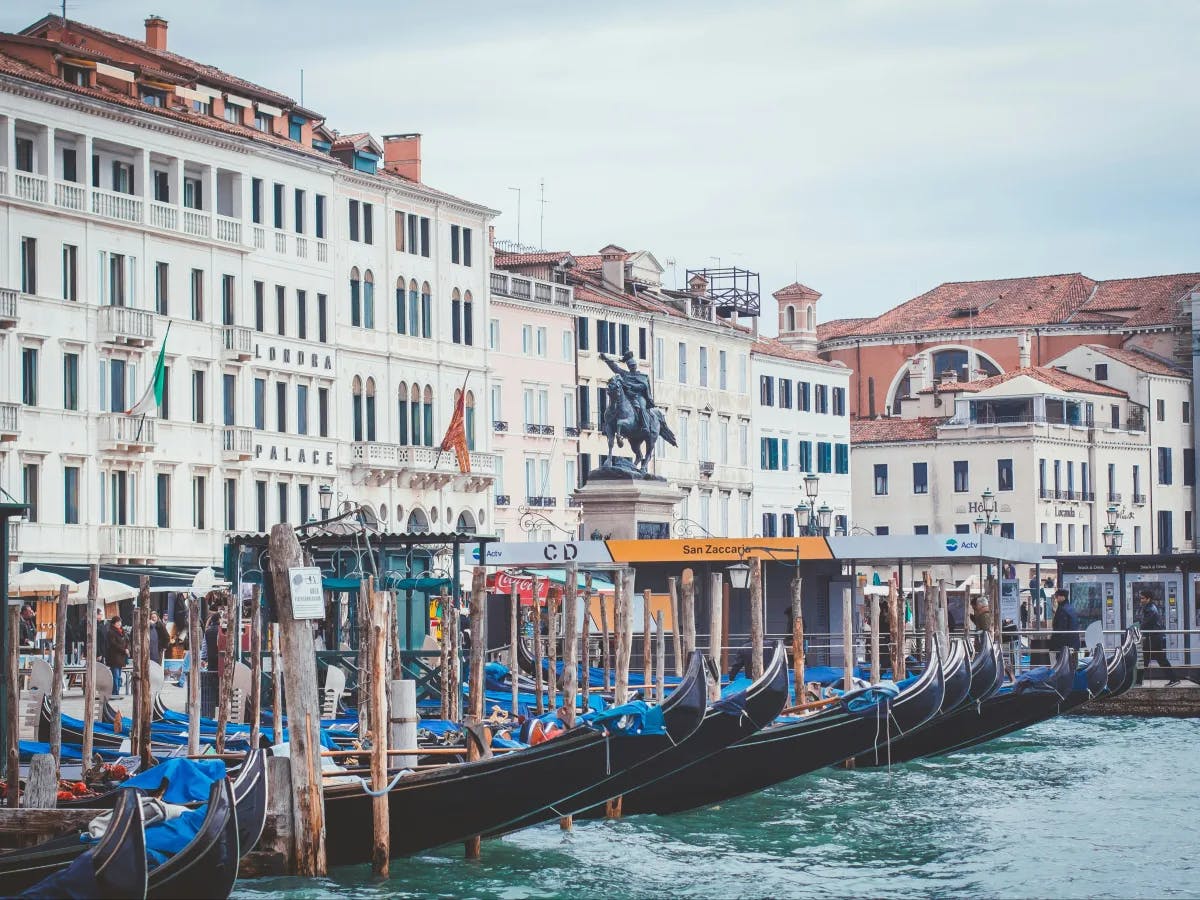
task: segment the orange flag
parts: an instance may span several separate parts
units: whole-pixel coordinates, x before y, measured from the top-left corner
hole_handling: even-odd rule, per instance
[[[460,472],[467,473],[471,472],[469,452],[465,429],[465,393],[460,391],[449,426],[440,447],[442,451],[454,450]]]

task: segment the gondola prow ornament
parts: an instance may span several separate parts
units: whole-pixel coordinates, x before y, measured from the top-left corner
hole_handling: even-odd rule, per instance
[[[606,385],[607,405],[602,417],[601,428],[608,441],[608,453],[604,463],[594,474],[600,477],[655,478],[648,473],[648,465],[659,437],[676,447],[676,437],[666,423],[662,410],[656,406],[651,395],[649,377],[638,370],[638,364],[632,351],[626,350],[619,360],[626,365],[624,369],[614,360],[602,353],[598,356],[615,374]],[[626,439],[635,455],[632,464],[624,458],[618,459],[613,456],[614,444],[620,448]]]

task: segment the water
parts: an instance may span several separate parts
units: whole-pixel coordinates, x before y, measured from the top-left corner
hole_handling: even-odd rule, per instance
[[[343,868],[321,881],[281,878],[239,882],[234,897],[430,897],[786,897],[1200,897],[1200,780],[1195,771],[1200,745],[1200,720],[1064,717],[1005,738],[973,752],[897,767],[891,772],[825,770],[717,808],[669,817],[637,817],[621,822],[584,822],[567,836],[554,823],[484,844],[481,862],[465,863],[460,846],[393,863],[389,881],[372,880],[367,866]]]

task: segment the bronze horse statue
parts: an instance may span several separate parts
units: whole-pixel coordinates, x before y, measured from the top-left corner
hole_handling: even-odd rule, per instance
[[[608,402],[603,417],[603,430],[608,439],[608,451],[606,465],[614,466],[613,446],[623,446],[623,438],[628,440],[630,448],[634,453],[633,467],[645,476],[656,444],[660,437],[676,447],[676,437],[666,423],[662,410],[654,406],[646,411],[646,427],[639,427],[637,412],[625,391],[622,378],[618,376],[609,380],[606,387]]]

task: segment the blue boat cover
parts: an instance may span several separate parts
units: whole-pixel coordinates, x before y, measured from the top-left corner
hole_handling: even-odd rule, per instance
[[[900,694],[900,688],[892,681],[882,681],[870,687],[847,694],[844,700],[845,707],[851,713],[859,716],[874,712],[882,705],[888,703]]]
[[[1035,692],[1054,692],[1055,690],[1051,682],[1054,674],[1053,668],[1049,666],[1040,666],[1019,674],[1014,678],[1013,687],[1016,693]]]
[[[145,828],[148,863],[151,869],[160,865],[186,847],[197,835],[207,814],[207,802],[204,806],[188,811],[173,819]]]
[[[29,762],[32,756],[36,754],[47,754],[51,752],[50,743],[22,740],[19,743],[19,756],[21,762]],[[61,760],[82,761],[82,747],[79,745],[63,743],[61,747]],[[118,749],[94,747],[94,753],[100,755],[105,761],[115,761],[130,755]]]
[[[80,899],[96,897],[101,889],[97,882],[94,864],[93,852],[89,850],[74,859],[69,866],[52,874],[26,889],[18,897],[44,898],[48,897]]]
[[[183,804],[208,800],[211,784],[226,777],[226,764],[220,759],[194,760],[180,757],[169,759],[158,765],[138,773],[122,784],[123,788],[137,788],[148,792],[158,789],[163,778],[169,779],[169,786],[162,799],[169,804]]]
[[[665,734],[665,725],[662,711],[658,705],[651,706],[642,701],[633,701],[601,712],[588,714],[584,719],[588,724],[606,731],[637,735],[646,734]],[[620,724],[622,719],[626,719],[624,725]]]

